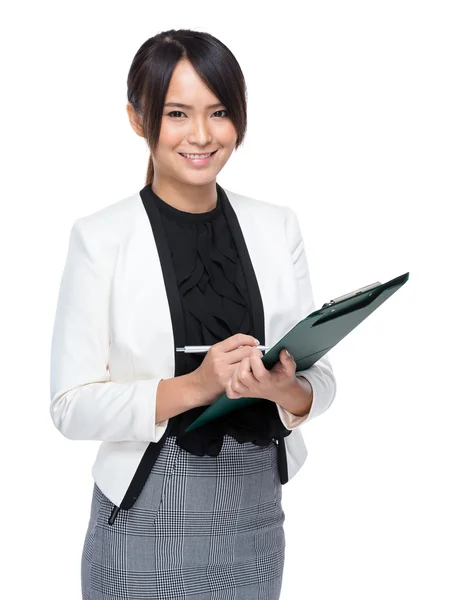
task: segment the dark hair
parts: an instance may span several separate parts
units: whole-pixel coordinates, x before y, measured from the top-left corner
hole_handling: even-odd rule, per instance
[[[235,149],[239,147],[244,139],[247,126],[247,91],[243,73],[234,55],[223,43],[209,33],[195,31],[188,29],[180,29],[161,32],[145,41],[136,53],[129,70],[127,82],[127,97],[134,109],[140,116],[146,140],[151,154],[156,148],[158,143],[165,99],[173,71],[180,60],[188,59],[205,84],[225,106],[238,134]],[[150,155],[145,184],[152,184],[154,171],[152,160]]]

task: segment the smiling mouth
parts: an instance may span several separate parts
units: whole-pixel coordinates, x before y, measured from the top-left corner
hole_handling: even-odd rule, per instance
[[[199,155],[198,159],[204,158],[208,158],[215,154],[218,150],[217,148],[217,150],[210,153],[203,153],[209,155],[206,157],[202,156],[204,155]],[[188,158],[188,156],[186,156],[187,153],[180,153],[180,152],[178,153],[186,158]],[[194,156],[195,153],[188,153],[190,156]]]

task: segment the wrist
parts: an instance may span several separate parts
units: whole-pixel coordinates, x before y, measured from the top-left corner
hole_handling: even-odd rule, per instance
[[[204,380],[198,367],[188,375],[190,378],[190,396],[191,408],[208,405],[217,399],[223,392],[223,390],[212,389]]]
[[[275,403],[279,404],[283,406],[282,402],[282,398],[294,397],[296,394],[300,393],[300,384],[295,374],[293,378],[285,383],[284,387],[279,387],[273,386],[271,394],[265,398]]]
[[[190,408],[194,408],[202,405],[202,401],[205,395],[204,388],[200,374],[197,369],[188,374],[190,390],[189,396],[189,400]]]
[[[297,417],[302,417],[309,413],[311,409],[313,400],[313,390],[312,386],[308,380],[302,376],[295,374],[294,378],[288,386],[282,390],[276,391],[276,393],[271,399],[293,415]]]

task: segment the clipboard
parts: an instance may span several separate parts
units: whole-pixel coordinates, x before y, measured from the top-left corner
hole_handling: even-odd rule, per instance
[[[296,363],[296,372],[308,369],[327,353],[407,282],[409,278],[409,271],[383,284],[377,282],[331,300],[299,322],[262,356],[262,361],[267,369],[271,369],[278,361],[281,350],[285,348],[292,354]],[[185,433],[236,410],[266,400],[262,398],[247,398],[229,399],[224,393],[213,403],[193,422],[186,428]]]

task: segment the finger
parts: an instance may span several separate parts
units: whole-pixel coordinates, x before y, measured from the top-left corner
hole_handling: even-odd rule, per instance
[[[253,350],[250,356],[250,363],[253,375],[256,380],[261,380],[267,372],[265,366],[262,361],[262,354],[260,350]]]
[[[291,363],[291,362],[295,363],[294,358],[286,349],[282,349],[280,353],[280,359],[282,362]]]
[[[286,355],[288,361],[292,366],[294,369],[295,371],[296,366],[296,362],[293,356],[293,355],[288,353],[289,355],[290,356]],[[288,351],[285,351],[285,355],[286,353]]]
[[[250,335],[240,333],[234,335],[219,343],[222,351],[227,353],[236,349],[242,346],[254,346],[259,344],[259,341],[257,339]]]
[[[240,393],[241,385],[239,375],[241,364],[241,360],[240,362],[236,367],[233,372],[230,382],[230,386],[231,390],[238,394]]]
[[[237,369],[236,367],[229,382],[227,386],[229,393],[227,393],[228,398],[229,397],[234,398],[239,396],[239,392],[236,391],[237,387],[238,387],[237,380]]]
[[[243,358],[237,371],[237,377],[238,385],[242,385],[246,389],[248,388],[247,381],[248,383],[250,378],[251,372],[251,367],[249,357]]]
[[[263,370],[266,371],[264,365],[258,363],[262,363],[260,356],[260,350],[259,353],[256,357],[253,352],[249,358],[250,367],[250,371],[246,375],[244,379],[243,383],[247,385],[248,389],[252,390],[256,385],[260,385],[262,381],[266,374],[262,374],[261,369],[263,366]]]

